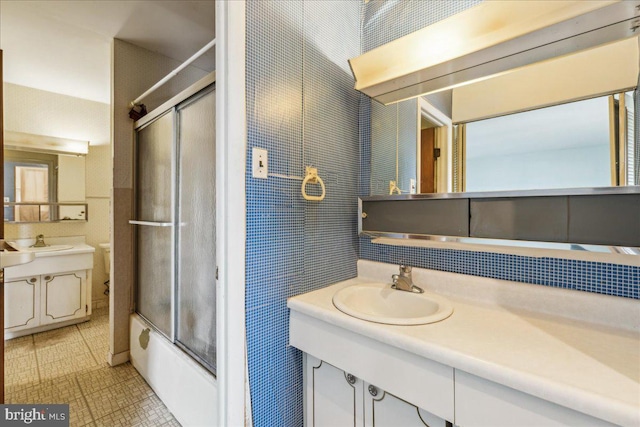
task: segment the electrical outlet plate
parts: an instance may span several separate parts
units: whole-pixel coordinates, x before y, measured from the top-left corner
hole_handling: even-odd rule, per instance
[[[254,147],[252,150],[252,174],[253,178],[266,179],[268,178],[268,153],[266,149]]]

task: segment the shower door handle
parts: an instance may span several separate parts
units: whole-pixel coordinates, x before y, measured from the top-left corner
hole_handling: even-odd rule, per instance
[[[161,222],[145,221],[133,220],[129,220],[129,224],[134,225],[152,226],[155,227],[168,227],[173,226],[173,222]]]

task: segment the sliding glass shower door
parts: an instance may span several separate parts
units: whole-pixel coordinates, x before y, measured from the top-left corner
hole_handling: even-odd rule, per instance
[[[215,372],[216,358],[216,318],[215,179],[215,87],[209,87],[187,99],[147,125],[137,130],[136,165],[136,220],[129,221],[136,226],[137,278],[136,310],[159,331],[208,369]]]
[[[211,369],[215,368],[216,354],[215,326],[216,322],[216,292],[215,203],[216,194],[215,181],[215,92],[212,91],[178,107],[179,149],[179,210],[178,215],[180,219],[177,236],[178,257],[177,262],[177,314],[176,342]]]
[[[175,113],[170,111],[140,130],[137,135],[136,202],[136,220],[130,221],[136,228],[136,239],[137,265],[136,272],[137,296],[136,303],[137,311],[167,337],[173,337],[173,313],[174,261],[174,190],[175,170],[174,129]]]

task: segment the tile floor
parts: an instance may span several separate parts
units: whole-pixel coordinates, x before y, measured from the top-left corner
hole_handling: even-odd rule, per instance
[[[105,361],[108,348],[108,308],[94,310],[91,321],[50,331],[5,341],[5,403],[70,403],[70,426],[110,426],[177,427],[181,426],[130,363],[111,368]]]

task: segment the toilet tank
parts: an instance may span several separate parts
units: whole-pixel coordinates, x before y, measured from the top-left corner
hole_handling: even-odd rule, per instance
[[[98,246],[102,249],[104,258],[105,272],[108,274],[106,275],[110,274],[110,243],[102,243]]]

